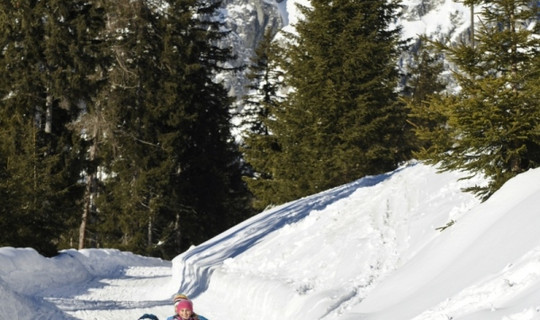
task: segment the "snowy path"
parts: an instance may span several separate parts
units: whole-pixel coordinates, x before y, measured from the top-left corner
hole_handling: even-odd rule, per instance
[[[108,278],[94,279],[89,283],[46,290],[43,294],[45,298],[74,319],[82,319],[86,320],[97,319],[103,320],[114,319],[138,319],[143,313],[153,313],[162,319],[171,314],[172,308],[170,298],[171,268],[163,266],[139,267],[128,267],[120,276]]]

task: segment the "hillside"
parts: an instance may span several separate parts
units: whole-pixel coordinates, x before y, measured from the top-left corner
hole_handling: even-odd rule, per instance
[[[236,319],[255,320],[290,319],[349,319],[477,319],[539,319],[540,302],[540,241],[538,237],[540,197],[540,168],[515,177],[485,203],[481,203],[469,194],[459,191],[463,187],[480,181],[462,181],[460,172],[437,174],[434,167],[414,163],[395,171],[364,179],[265,211],[220,235],[176,257],[171,263],[115,250],[68,250],[53,258],[43,258],[31,249],[0,248],[0,288],[3,298],[0,304],[0,319],[136,319],[144,313],[151,312],[163,319],[172,313],[170,298],[177,289],[190,295],[194,299],[196,311],[210,319],[227,319],[233,313]]]

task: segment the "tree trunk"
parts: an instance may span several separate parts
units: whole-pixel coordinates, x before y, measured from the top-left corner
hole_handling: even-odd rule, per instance
[[[152,238],[152,216],[150,216],[148,221],[148,225],[147,246],[150,247],[151,247],[153,239]]]
[[[81,219],[81,223],[79,231],[79,243],[78,250],[83,249],[85,246],[87,221],[91,211],[94,198],[96,174],[92,173],[87,176],[86,185],[84,197],[84,207]],[[94,160],[97,147],[97,140],[94,136],[94,142],[90,149],[89,157],[91,162],[95,161]]]
[[[44,130],[47,134],[52,132],[52,102],[53,98],[52,98],[51,94],[47,94],[46,100],[45,113],[45,125]]]
[[[475,46],[475,41],[474,36],[475,38],[474,31],[474,5],[471,1],[470,9],[471,21],[470,31],[471,29],[470,35],[471,47],[474,48]]]

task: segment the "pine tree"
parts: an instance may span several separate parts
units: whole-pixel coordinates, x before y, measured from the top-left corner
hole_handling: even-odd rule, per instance
[[[273,149],[264,150],[270,155],[272,181],[260,181],[264,189],[273,191],[273,203],[279,203],[324,190],[370,174],[376,174],[390,170],[409,157],[410,149],[407,138],[404,106],[398,102],[396,88],[398,83],[397,58],[400,52],[399,28],[392,28],[392,22],[397,16],[398,3],[383,1],[311,1],[312,7],[299,7],[306,19],[299,22],[296,27],[299,36],[290,35],[291,40],[286,52],[287,57],[282,67],[285,71],[285,83],[294,89],[286,100],[273,109],[269,127],[276,140]]]
[[[530,23],[537,18],[537,9],[530,1],[512,0],[481,1],[481,22],[475,32],[475,47],[464,43],[454,44],[436,43],[437,47],[442,51],[455,66],[455,78],[461,89],[457,95],[434,97],[429,103],[432,116],[445,120],[444,125],[433,129],[425,127],[419,129],[418,133],[424,140],[431,140],[433,145],[419,154],[433,163],[440,163],[442,170],[464,169],[470,171],[471,175],[480,174],[490,179],[487,185],[474,187],[469,190],[486,199],[509,179],[517,174],[531,168],[537,167],[540,160],[540,144],[538,126],[540,111],[538,87],[540,83],[538,69],[539,27],[537,23]]]
[[[213,81],[213,68],[231,56],[214,45],[215,26],[211,23],[201,25],[201,18],[215,10],[216,6],[189,0],[168,1],[166,9],[153,7],[146,1],[123,1],[111,16],[110,25],[115,25],[114,29],[123,33],[111,38],[118,39],[113,45],[116,63],[110,75],[112,89],[107,100],[107,109],[116,123],[112,143],[108,149],[105,164],[110,176],[105,181],[105,188],[98,201],[101,222],[98,231],[103,244],[116,246],[136,252],[172,257],[191,245],[205,240],[237,222],[237,213],[246,213],[243,185],[237,164],[238,155],[230,135],[229,110],[230,100],[223,86]],[[198,10],[198,18],[194,18],[194,9]]]
[[[185,35],[176,35],[175,44],[188,44],[188,50],[181,51],[181,61],[186,65],[177,67],[181,76],[190,82],[190,86],[180,86],[178,94],[188,120],[191,119],[191,125],[185,126],[182,148],[177,153],[181,155],[180,172],[176,177],[176,193],[181,195],[180,202],[182,207],[191,209],[191,213],[184,211],[184,215],[180,214],[179,222],[182,242],[180,247],[184,249],[190,245],[199,243],[237,224],[252,214],[250,203],[250,195],[245,184],[242,180],[242,165],[240,161],[241,156],[231,134],[231,117],[230,110],[232,101],[223,85],[214,81],[217,72],[225,71],[224,67],[233,57],[229,49],[218,47],[219,42],[225,35],[222,24],[216,21],[215,15],[220,6],[220,2],[197,1],[191,4],[178,0],[171,7],[172,12],[183,12],[192,5],[196,10],[196,17],[193,17]]]
[[[446,81],[440,78],[444,68],[442,55],[435,55],[430,53],[428,49],[421,44],[421,48],[413,54],[413,63],[409,71],[409,75],[410,79],[408,79],[405,91],[405,100],[409,109],[409,123],[416,128],[420,127],[434,129],[443,125],[446,121],[437,117],[433,118],[428,117],[430,113],[428,100],[433,96],[438,95],[446,89]],[[416,142],[416,148],[428,148],[430,141],[421,140]]]
[[[441,55],[433,55],[426,48],[422,47],[413,54],[414,61],[409,72],[408,86],[406,96],[411,98],[413,105],[420,105],[425,104],[425,100],[430,96],[442,92],[446,87],[446,82],[440,77],[444,70],[443,60]]]
[[[81,27],[79,18],[84,17],[92,5],[83,1],[61,2],[4,1],[0,6],[2,30],[2,50],[0,63],[6,74],[0,82],[2,97],[0,108],[2,116],[1,140],[3,181],[1,189],[13,196],[8,200],[9,206],[2,209],[20,223],[10,226],[16,231],[14,237],[2,242],[19,246],[32,246],[45,255],[55,254],[63,233],[75,223],[81,210],[80,201],[83,186],[79,182],[83,153],[79,132],[74,132],[68,127],[80,114],[79,102],[84,101],[85,71],[82,67],[89,61],[82,62],[87,45],[81,43],[89,26]]]
[[[247,93],[243,98],[242,122],[239,129],[247,135],[254,134],[269,135],[268,129],[264,122],[268,117],[270,113],[269,108],[282,99],[277,95],[281,85],[280,77],[284,74],[277,69],[276,61],[276,57],[280,48],[272,42],[275,35],[271,28],[267,28],[264,37],[258,45],[250,62],[249,71],[247,74],[248,83],[247,87]]]
[[[274,35],[268,28],[263,39],[259,44],[251,61],[248,74],[248,94],[244,97],[242,130],[244,141],[242,147],[242,152],[247,162],[248,170],[244,176],[250,190],[255,193],[253,206],[258,211],[263,210],[266,205],[272,201],[273,191],[266,188],[271,185],[267,182],[272,180],[270,156],[268,150],[278,151],[275,138],[269,129],[269,124],[272,120],[272,111],[284,98],[278,93],[282,88],[283,71],[279,69],[279,53],[281,49],[278,45],[272,42]]]
[[[94,198],[96,197],[97,187],[98,146],[99,134],[103,134],[104,121],[100,118],[98,112],[100,104],[99,97],[106,85],[106,72],[110,64],[110,54],[106,42],[105,26],[106,7],[102,1],[92,1],[78,0],[67,3],[63,1],[49,1],[50,8],[59,12],[72,34],[59,34],[56,39],[60,42],[70,39],[64,46],[52,43],[48,47],[48,54],[52,57],[61,56],[61,51],[68,51],[72,59],[70,76],[63,85],[64,91],[68,90],[71,96],[70,101],[78,110],[77,116],[67,126],[80,144],[80,150],[76,153],[79,166],[79,174],[84,175],[84,194],[79,200],[82,213],[72,218],[79,227],[65,232],[63,247],[74,247],[73,240],[78,238],[78,249],[85,248],[87,222],[91,217],[91,211],[95,210]]]
[[[147,253],[154,243],[155,219],[160,213],[164,201],[168,201],[165,190],[169,183],[172,160],[159,144],[160,125],[155,118],[159,113],[168,111],[159,103],[159,96],[162,92],[160,77],[165,73],[159,62],[163,44],[160,38],[162,16],[151,8],[146,1],[119,1],[109,7],[108,22],[109,27],[107,36],[112,52],[114,63],[108,74],[110,91],[102,94],[100,98],[101,108],[94,112],[106,114],[112,124],[105,124],[110,134],[105,140],[101,150],[102,166],[108,177],[104,182],[103,190],[97,203],[99,214],[95,219],[94,231],[99,245],[114,246],[139,253]]]

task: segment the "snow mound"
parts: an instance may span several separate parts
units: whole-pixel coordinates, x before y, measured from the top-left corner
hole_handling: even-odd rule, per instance
[[[35,319],[35,315],[39,315],[39,319],[75,319],[67,315],[54,304],[44,298],[56,291],[64,293],[88,291],[88,287],[93,284],[93,280],[103,278],[112,278],[122,276],[126,269],[138,266],[154,267],[171,265],[160,259],[142,257],[134,254],[113,249],[104,249],[64,250],[58,255],[52,258],[43,257],[32,248],[20,248],[2,247],[0,251],[0,297],[2,297],[0,304],[0,319],[26,319]]]

